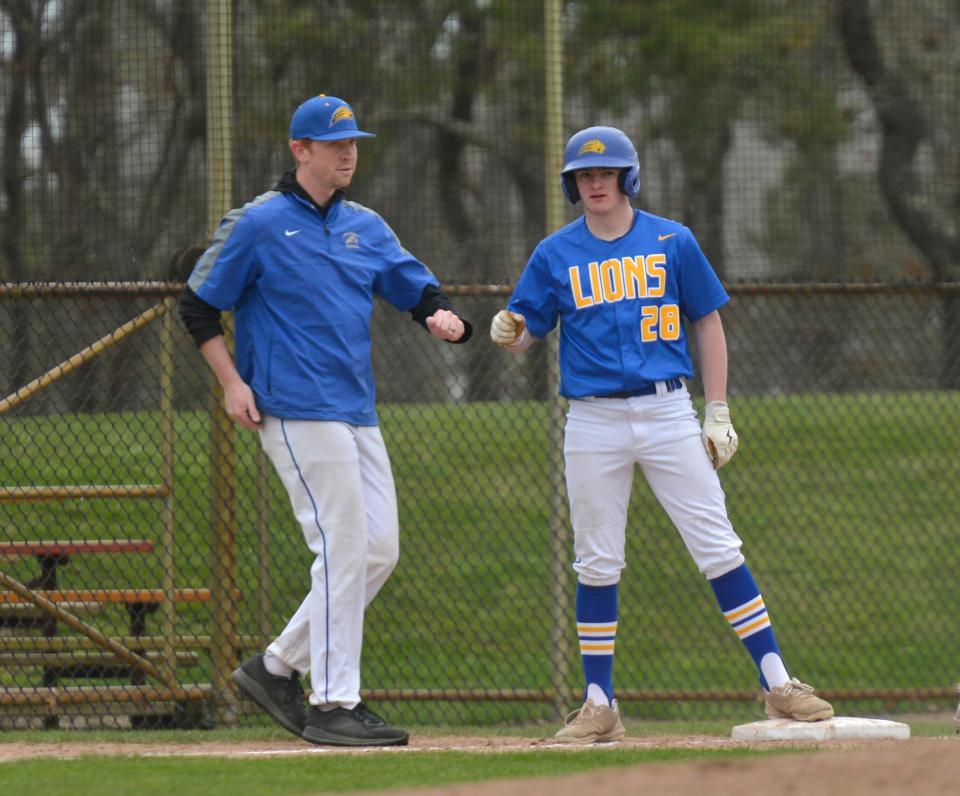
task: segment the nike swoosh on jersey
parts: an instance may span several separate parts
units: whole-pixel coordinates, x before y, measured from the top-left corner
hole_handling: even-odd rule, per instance
[[[661,234],[658,234],[658,241],[663,241],[678,234],[679,233],[670,233],[665,235]]]
[[[301,231],[303,231],[301,229],[293,230],[286,230],[285,228],[284,232],[285,236],[289,237],[297,234]]]

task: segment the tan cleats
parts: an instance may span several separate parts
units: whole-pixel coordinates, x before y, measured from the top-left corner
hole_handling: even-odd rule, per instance
[[[570,713],[565,720],[565,725],[555,736],[555,740],[565,743],[586,745],[596,743],[620,741],[625,735],[625,729],[621,721],[616,699],[611,707],[597,705],[591,700],[587,700],[581,708]]]
[[[765,695],[766,703],[765,713],[770,718],[782,718],[800,721],[818,721],[827,719],[833,716],[834,712],[831,704],[816,696],[812,687],[793,678],[785,684],[772,689]]]

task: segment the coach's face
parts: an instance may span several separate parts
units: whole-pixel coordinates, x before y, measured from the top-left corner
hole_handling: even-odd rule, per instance
[[[349,138],[333,141],[313,140],[305,141],[291,140],[291,149],[297,161],[297,179],[311,194],[320,193],[325,201],[335,191],[349,186],[356,169],[357,161],[357,138]]]
[[[595,213],[605,213],[621,205],[628,198],[619,190],[619,170],[615,168],[603,167],[578,170],[575,174],[576,182],[579,193],[584,205],[585,211]]]

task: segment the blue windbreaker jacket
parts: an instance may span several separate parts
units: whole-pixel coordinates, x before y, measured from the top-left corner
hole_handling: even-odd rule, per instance
[[[416,306],[426,285],[440,286],[430,269],[402,247],[394,232],[376,212],[340,196],[328,206],[325,217],[310,201],[290,191],[271,190],[225,216],[211,244],[197,263],[187,283],[197,296],[218,309],[234,311],[236,342],[235,359],[240,376],[252,387],[259,409],[266,414],[289,419],[336,420],[358,425],[376,425],[375,390],[371,359],[370,325],[375,296],[380,296],[404,312]]]

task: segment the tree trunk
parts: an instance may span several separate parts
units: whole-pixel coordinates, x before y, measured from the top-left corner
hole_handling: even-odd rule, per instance
[[[5,203],[2,221],[3,237],[1,246],[4,262],[3,277],[12,281],[22,281],[27,277],[23,256],[24,240],[24,177],[25,173],[21,143],[27,126],[26,103],[30,53],[30,20],[26,14],[16,13],[19,7],[15,6],[6,10],[11,19],[14,39],[13,51],[6,68],[9,84],[3,124],[2,171],[2,187]],[[29,307],[24,301],[13,299],[10,312],[11,320],[11,344],[8,350],[10,379],[9,386],[11,391],[20,387],[27,381],[30,360]]]
[[[723,279],[726,275],[723,228],[724,209],[723,180],[723,164],[731,143],[730,125],[723,123],[719,127],[710,129],[697,136],[685,136],[678,139],[684,162],[684,217],[681,221],[692,230],[699,244],[719,277]]]
[[[880,121],[882,144],[878,178],[886,201],[894,217],[906,235],[927,258],[936,281],[960,280],[960,234],[957,230],[955,208],[934,206],[922,193],[922,182],[916,171],[916,156],[919,145],[930,135],[930,126],[922,105],[911,96],[904,81],[887,67],[876,36],[868,0],[840,0],[838,11],[838,31],[851,67],[864,79]],[[943,387],[955,389],[960,371],[960,345],[958,338],[957,302],[951,294],[944,300],[944,362],[941,370]]]

